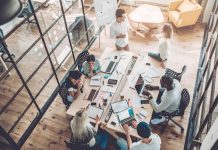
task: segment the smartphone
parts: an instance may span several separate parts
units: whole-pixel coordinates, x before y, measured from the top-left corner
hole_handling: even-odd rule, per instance
[[[146,65],[150,66],[150,63],[146,63]]]
[[[117,59],[118,56],[115,56],[114,59]]]
[[[109,79],[108,82],[108,84],[116,85],[117,84],[117,80],[113,79]]]
[[[141,100],[141,104],[149,104],[149,100]]]
[[[112,121],[111,123],[114,127],[116,124],[116,122]]]
[[[93,106],[96,106],[96,102],[91,102],[92,107]]]

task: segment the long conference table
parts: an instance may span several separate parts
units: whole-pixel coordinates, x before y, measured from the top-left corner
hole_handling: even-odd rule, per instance
[[[76,112],[82,109],[87,108],[87,106],[91,104],[91,101],[87,100],[87,98],[92,88],[100,91],[97,96],[93,101],[104,110],[102,117],[100,119],[102,124],[107,124],[103,127],[109,132],[116,132],[125,133],[118,121],[116,114],[112,114],[108,122],[105,122],[105,119],[108,113],[110,108],[110,104],[121,100],[122,95],[126,101],[127,99],[134,111],[136,122],[144,121],[148,123],[150,122],[151,117],[153,110],[150,104],[141,104],[140,97],[134,88],[134,86],[137,80],[140,73],[143,77],[143,78],[148,76],[152,77],[152,82],[149,84],[155,85],[159,85],[159,77],[161,76],[161,72],[158,70],[143,58],[138,57],[133,68],[129,72],[134,53],[127,51],[118,51],[115,49],[110,48],[106,48],[100,58],[101,67],[105,67],[106,62],[115,56],[119,56],[119,62],[112,74],[106,79],[104,78],[106,74],[101,71],[98,75],[102,76],[101,87],[96,87],[90,86],[90,78],[85,77],[83,80],[84,86],[83,93],[80,93],[77,99],[73,101],[73,102],[67,111],[67,114],[71,116],[75,116]],[[109,79],[117,79],[117,84],[111,87],[106,84]],[[130,127],[130,135],[135,137],[139,137],[136,130]],[[157,98],[158,91],[152,91],[153,98]],[[103,104],[103,99],[107,98],[107,104],[105,107]],[[95,122],[95,120],[90,117],[90,122]],[[115,121],[116,125],[113,125],[110,123]],[[141,111],[142,113],[147,115],[139,115]]]

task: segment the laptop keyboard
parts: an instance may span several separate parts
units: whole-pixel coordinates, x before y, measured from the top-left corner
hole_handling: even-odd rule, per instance
[[[93,89],[92,89],[89,94],[88,99],[90,101],[91,101],[97,96],[96,92],[97,94],[97,90]]]
[[[129,118],[127,118],[121,121],[121,124],[128,124],[130,126],[132,122],[132,121],[136,121],[137,120],[133,117]]]
[[[111,70],[113,67],[115,63],[114,61],[110,61],[110,62],[106,70],[106,72],[111,72]]]

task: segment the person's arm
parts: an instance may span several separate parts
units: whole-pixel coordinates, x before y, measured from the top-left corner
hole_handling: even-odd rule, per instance
[[[126,131],[126,136],[127,142],[128,150],[130,150],[130,148],[132,144],[132,140],[130,136],[129,129],[129,128],[128,124],[124,124],[124,126],[123,126],[125,133]]]
[[[95,71],[95,74],[99,73],[101,71],[101,67],[100,63],[96,58],[96,63],[95,61],[97,68]]]
[[[98,128],[100,124],[100,119],[97,115],[96,117],[96,121],[95,128],[96,133],[98,130]]]
[[[168,97],[163,94],[161,98],[161,103],[159,104],[157,104],[155,99],[153,98],[151,101],[152,108],[153,108],[156,113],[158,113],[164,110],[170,106],[171,104],[171,103],[168,98]]]

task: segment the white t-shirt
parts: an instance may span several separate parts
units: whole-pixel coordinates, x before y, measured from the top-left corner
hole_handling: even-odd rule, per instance
[[[156,134],[153,134],[150,136],[151,142],[147,144],[146,143],[142,143],[141,141],[136,142],[131,145],[130,150],[160,150],[161,141],[160,137]]]
[[[156,99],[152,99],[151,102],[151,104],[155,112],[158,113],[162,111],[165,111],[171,113],[169,112],[173,112],[175,111],[179,108],[181,97],[182,88],[181,85],[178,80],[174,79],[173,81],[174,85],[174,88],[173,89],[169,91],[165,90],[161,98],[161,103],[159,104],[156,103]]]
[[[112,23],[110,27],[110,38],[115,39],[116,41],[115,44],[120,47],[125,47],[128,43],[128,37],[129,23],[127,17],[124,22],[118,23],[115,19]],[[121,34],[127,35],[123,38],[117,38],[117,40],[116,37],[116,36],[120,35]]]
[[[162,37],[160,38],[159,39],[159,46],[158,50],[160,54],[160,56],[162,60],[166,60],[168,57],[170,53],[170,39],[169,39]]]

